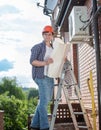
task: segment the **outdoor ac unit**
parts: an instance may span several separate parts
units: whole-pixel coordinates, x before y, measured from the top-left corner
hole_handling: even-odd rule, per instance
[[[84,31],[84,27],[87,22],[88,18],[87,11],[87,7],[85,6],[74,6],[69,16],[69,40],[70,42],[75,41],[82,41],[82,39],[83,39],[87,36],[89,35],[89,31],[88,26]]]

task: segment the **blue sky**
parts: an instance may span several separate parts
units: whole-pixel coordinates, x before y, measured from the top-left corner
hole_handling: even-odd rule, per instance
[[[18,2],[18,0],[0,0],[0,78],[3,78],[4,76],[9,77],[14,77],[16,76],[18,84],[23,87],[37,87],[33,81],[31,75],[31,66],[29,63],[30,54],[30,50],[33,45],[38,43],[38,42],[42,41],[42,37],[41,32],[44,26],[50,24],[50,19],[49,17],[44,15],[43,13],[43,9],[39,7],[37,7],[36,3],[39,2],[42,6],[44,2],[44,0],[22,0]]]

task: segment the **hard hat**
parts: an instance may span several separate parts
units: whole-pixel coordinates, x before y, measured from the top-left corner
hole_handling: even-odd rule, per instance
[[[42,33],[47,32],[49,32],[54,33],[53,28],[52,26],[48,25],[44,27]]]

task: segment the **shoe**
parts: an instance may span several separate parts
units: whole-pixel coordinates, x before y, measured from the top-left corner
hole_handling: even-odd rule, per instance
[[[49,130],[49,128],[45,128],[47,129],[39,129],[42,130]]]
[[[30,130],[40,130],[40,128],[29,127],[32,129]]]
[[[38,128],[31,128],[31,130],[41,130]]]
[[[41,130],[38,128],[31,128],[31,130]]]

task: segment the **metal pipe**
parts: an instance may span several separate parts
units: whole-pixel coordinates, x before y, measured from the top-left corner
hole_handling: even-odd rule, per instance
[[[101,130],[101,68],[99,67],[101,67],[100,63],[101,65],[100,61],[101,63],[100,58],[100,49],[99,34],[98,21],[98,17],[94,19],[93,18],[93,23],[92,23],[94,27],[94,33],[95,47],[96,59],[96,63],[97,77],[97,84],[98,98],[98,107],[99,121],[99,130]],[[97,0],[92,0],[93,4],[93,17],[96,12],[97,10]]]
[[[100,14],[101,16],[101,5],[97,10],[95,14],[91,17],[89,21],[83,28],[84,31],[88,26],[90,26],[93,20],[93,19],[97,19]]]

